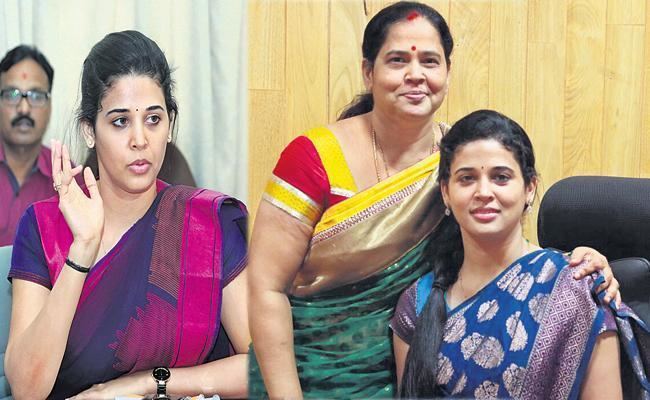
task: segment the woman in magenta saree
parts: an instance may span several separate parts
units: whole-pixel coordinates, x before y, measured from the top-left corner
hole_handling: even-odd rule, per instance
[[[219,323],[222,289],[236,277],[245,266],[246,246],[245,236],[246,210],[240,202],[220,193],[181,186],[169,186],[158,180],[158,195],[148,211],[88,273],[71,328],[63,361],[50,398],[66,398],[81,392],[95,383],[108,381],[123,375],[160,366],[183,367],[198,365],[228,356],[229,346]],[[51,289],[63,266],[73,236],[58,209],[58,200],[54,198],[33,204],[28,210],[20,223],[9,277],[34,282]]]
[[[72,167],[67,147],[54,140],[52,148],[53,184],[58,196],[32,205],[21,219],[9,275],[12,282],[12,316],[5,360],[6,375],[15,398],[86,399],[108,399],[128,395],[215,395],[240,398],[246,395],[247,348],[250,341],[247,319],[246,210],[241,202],[221,193],[183,186],[171,186],[156,179],[164,159],[165,149],[172,139],[178,107],[174,98],[171,70],[158,44],[137,31],[112,32],[94,46],[84,63],[81,84],[82,96],[77,118],[81,135],[90,152],[96,152],[97,170],[83,168],[84,188],[73,178],[82,172],[82,167]]]

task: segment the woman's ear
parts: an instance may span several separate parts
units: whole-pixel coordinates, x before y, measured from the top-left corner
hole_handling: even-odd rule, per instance
[[[373,65],[371,62],[364,58],[362,62],[362,72],[364,84],[365,87],[367,92],[371,92],[373,84]]]
[[[176,113],[172,111],[169,115],[170,120],[169,123],[168,135],[167,139],[167,143],[171,143],[173,138],[173,132],[175,124]]]
[[[91,149],[95,147],[95,136],[94,129],[90,123],[86,122],[82,122],[81,125],[81,129],[84,140],[88,148]]]
[[[449,63],[448,70],[445,85],[444,91],[445,97],[448,93],[451,77],[451,66]]]
[[[530,183],[527,185],[526,190],[526,203],[530,205],[532,205],[534,201],[536,194],[538,183],[538,179],[536,176],[532,177]]]
[[[448,208],[449,200],[448,187],[448,183],[444,181],[443,180],[440,184],[443,201],[444,205]]]

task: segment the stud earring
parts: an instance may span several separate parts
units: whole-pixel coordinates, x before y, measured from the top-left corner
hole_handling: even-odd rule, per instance
[[[446,206],[444,213],[446,216],[450,216],[451,214],[451,212],[449,208],[447,207]]]

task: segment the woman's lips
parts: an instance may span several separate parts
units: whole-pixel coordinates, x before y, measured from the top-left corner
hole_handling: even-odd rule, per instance
[[[472,211],[471,210],[471,214],[474,218],[480,222],[490,222],[496,218],[499,212],[499,210],[488,208],[479,208],[481,209],[476,209]]]
[[[151,168],[151,164],[149,161],[145,160],[137,160],[128,165],[128,169],[132,172],[138,175],[146,174],[149,170]]]
[[[403,94],[404,97],[410,101],[415,102],[419,102],[423,100],[423,99],[427,97],[427,93],[418,91],[416,92],[408,92]]]

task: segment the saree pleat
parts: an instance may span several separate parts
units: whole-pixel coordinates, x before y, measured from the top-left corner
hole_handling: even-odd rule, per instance
[[[394,392],[394,364],[388,323],[400,294],[405,288],[430,267],[427,262],[422,262],[423,242],[381,273],[364,281],[335,290],[327,294],[307,299],[291,298],[294,318],[294,334],[296,357],[304,390],[314,397],[355,398],[391,397]]]

